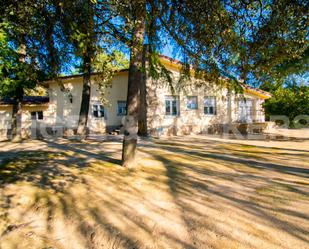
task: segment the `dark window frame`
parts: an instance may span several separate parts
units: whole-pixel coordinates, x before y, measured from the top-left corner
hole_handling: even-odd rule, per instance
[[[32,111],[31,114],[31,120],[43,120],[44,118],[44,116],[43,111]]]
[[[168,116],[172,117],[173,116],[179,116],[180,114],[180,109],[179,96],[175,95],[172,96],[168,95],[166,96],[165,97],[165,115]]]
[[[204,111],[203,109],[204,115],[213,116],[217,114],[217,101],[216,96],[205,96],[204,99]],[[208,102],[210,102],[210,104],[206,104],[206,100],[208,99],[207,103]]]
[[[120,116],[126,116],[127,114],[127,102],[125,101],[117,101],[117,115]],[[120,106],[120,104],[124,104],[124,106]]]
[[[92,107],[92,115],[96,118],[104,118],[105,116],[105,109],[103,105],[101,104],[93,104]]]
[[[198,110],[198,96],[197,96],[191,95],[193,96],[187,96],[187,103],[186,104],[187,110]],[[191,108],[193,107],[189,106],[189,101],[190,97],[191,99],[195,98],[196,102],[195,103],[195,107]]]

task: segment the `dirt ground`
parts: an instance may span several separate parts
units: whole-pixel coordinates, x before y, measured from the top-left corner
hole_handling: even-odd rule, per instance
[[[64,140],[48,141],[26,141],[19,143],[1,142],[0,148],[0,249],[74,249],[121,248],[130,249],[137,248],[169,249],[186,248],[190,249],[225,248],[309,248],[309,136],[300,133],[286,138],[240,140],[211,136],[190,136],[156,139],[148,139],[140,141],[138,151],[138,160],[135,167],[131,169],[121,168],[120,163],[121,141],[94,141],[80,142]]]

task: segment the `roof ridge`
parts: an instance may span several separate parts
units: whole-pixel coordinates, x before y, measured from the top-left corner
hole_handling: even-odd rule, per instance
[[[241,82],[240,84],[245,88],[248,88],[255,91],[262,93],[266,95],[272,96],[272,94],[259,88],[251,86],[245,83]],[[162,58],[166,59],[174,63],[184,65],[184,63],[178,60],[176,60],[168,56],[160,54],[159,57]],[[224,77],[224,79],[229,80],[230,80],[230,78]]]

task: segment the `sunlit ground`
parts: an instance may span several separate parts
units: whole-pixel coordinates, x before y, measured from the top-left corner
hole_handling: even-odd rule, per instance
[[[301,139],[290,141],[264,141],[224,140],[220,138],[201,136],[188,136],[175,138],[146,140],[140,142],[137,166],[133,170],[120,167],[121,142],[90,141],[82,143],[65,140],[50,141],[30,141],[19,144],[13,143],[0,143],[0,248],[42,249],[151,248],[165,249],[188,248],[298,248],[309,248],[309,197],[309,139]]]

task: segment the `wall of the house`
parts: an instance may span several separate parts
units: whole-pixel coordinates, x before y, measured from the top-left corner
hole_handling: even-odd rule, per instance
[[[39,125],[40,124],[45,124],[47,120],[45,116],[44,116],[47,112],[48,108],[48,104],[44,104],[46,105],[23,105],[22,108],[22,116],[21,120],[22,136],[23,138],[27,138],[30,137],[33,132],[36,132],[33,128]],[[12,106],[10,105],[0,105],[0,140],[8,139],[7,138],[8,130],[12,129],[11,128],[12,120]],[[34,123],[31,119],[31,112],[35,112],[33,111],[43,111],[43,120],[38,121]]]
[[[49,123],[60,127],[63,126],[72,131],[77,127],[80,109],[83,83],[81,77],[74,78],[63,80],[64,87],[70,91],[65,91],[61,90],[59,83],[56,82],[50,83],[49,87],[50,103],[50,107],[48,113],[48,117]],[[98,86],[95,82],[99,81],[100,78],[93,76],[91,80],[92,81],[91,88],[90,106],[88,120],[88,127],[91,133],[104,133],[107,129],[119,126],[121,123],[123,116],[118,116],[117,111],[118,101],[125,101],[127,97],[127,73],[123,72],[115,76],[110,87],[106,88],[104,96],[106,103],[104,106],[105,117],[97,118],[93,116],[93,104],[102,104],[102,93],[99,91]],[[69,93],[72,94],[72,103],[70,102]]]
[[[219,86],[215,84],[205,83],[200,87],[196,88],[196,82],[192,82],[191,85],[186,83],[186,87],[173,93],[169,85],[161,80],[157,80],[147,79],[147,124],[149,132],[153,135],[170,134],[185,134],[215,131],[222,128],[222,125],[239,122],[238,103],[239,96],[232,94],[228,95],[228,90],[223,86]],[[34,131],[33,127],[34,123],[31,118],[31,111],[43,111],[44,119],[39,121],[35,122],[36,125],[42,128],[40,132],[44,135],[62,135],[64,131],[69,135],[73,135],[73,131],[77,126],[80,109],[82,93],[82,77],[74,77],[63,79],[62,83],[67,91],[62,91],[59,82],[51,82],[49,85],[49,91],[50,103],[47,105],[23,106],[22,125],[24,137],[28,136]],[[128,72],[121,72],[115,76],[110,87],[106,88],[105,95],[106,104],[104,105],[105,117],[96,118],[93,115],[92,105],[101,103],[101,94],[96,83],[100,79],[94,75],[91,79],[92,81],[91,90],[91,100],[88,121],[88,127],[91,133],[104,133],[108,130],[115,128],[121,125],[123,117],[118,115],[118,101],[126,101],[128,76]],[[264,100],[253,94],[245,93],[243,97],[252,99],[254,105],[252,122],[264,122],[264,114],[261,107]],[[10,128],[12,108],[11,106],[0,106],[0,138],[6,135],[6,129]],[[178,116],[169,116],[165,115],[165,96],[175,95],[179,96],[179,110],[180,112]],[[216,115],[204,115],[204,96],[216,96]],[[198,110],[193,110],[187,109],[187,96],[198,96]],[[176,83],[179,76],[179,72],[173,71],[173,76]],[[72,103],[70,102],[69,93],[72,95]]]
[[[0,140],[2,140],[6,138],[7,134],[7,130],[10,126],[11,119],[12,115],[12,106],[0,106]]]
[[[166,82],[159,80],[148,79],[147,84],[147,104],[148,108],[147,113],[147,121],[150,134],[155,135],[173,135],[208,132],[222,132],[223,127],[232,123],[239,122],[239,108],[238,103],[239,96],[233,92],[229,94],[226,87],[211,83],[204,83],[199,87],[195,87],[199,82],[192,82],[191,85],[186,83],[182,85],[189,85],[181,90],[172,92],[170,85]],[[257,112],[257,110],[261,110],[263,101],[254,95],[246,93],[241,96],[253,101],[252,119],[248,122],[264,121],[264,114],[261,112]],[[179,99],[179,115],[175,116],[168,116],[165,112],[165,97],[171,95],[177,96]],[[216,115],[204,115],[204,96],[214,96],[216,99]],[[192,110],[187,108],[187,96],[197,96],[198,100],[198,109]],[[179,79],[179,72],[173,71],[174,83]]]
[[[170,87],[155,81],[153,82],[150,80],[147,87],[148,95],[147,101],[148,107],[147,119],[148,123],[148,128],[151,134],[165,134],[169,135],[174,134],[179,134],[200,133],[210,125],[216,124],[227,123],[228,119],[227,89],[209,84],[207,86],[198,88],[190,87],[174,93],[171,91]],[[171,95],[177,96],[179,99],[179,115],[175,116],[169,116],[165,114],[165,97]],[[216,115],[204,115],[204,96],[212,96],[216,97]],[[187,108],[187,96],[197,96],[198,104],[198,109],[192,110]]]

